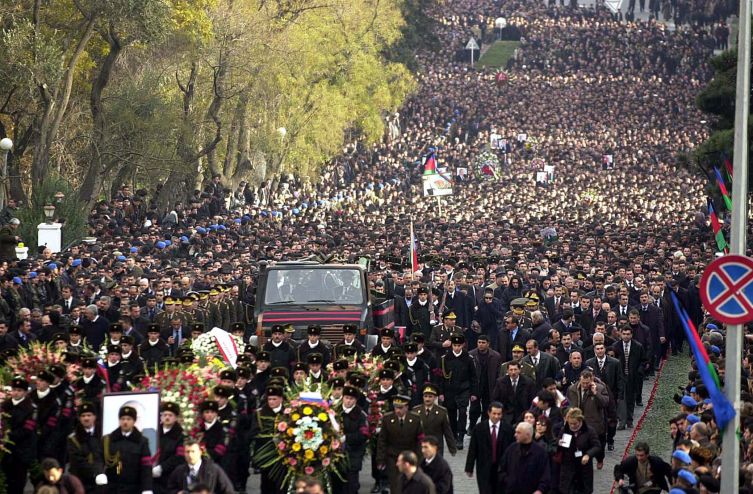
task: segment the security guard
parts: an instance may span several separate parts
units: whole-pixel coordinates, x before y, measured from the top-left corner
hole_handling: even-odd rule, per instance
[[[103,438],[103,449],[105,469],[105,474],[97,477],[96,481],[97,485],[107,485],[109,490],[122,494],[142,494],[153,490],[152,464],[153,462],[149,447],[148,441],[135,426],[137,418],[137,410],[133,407],[126,405],[119,410],[119,428]]]
[[[396,464],[397,458],[403,451],[410,450],[420,454],[420,443],[424,435],[423,427],[421,419],[417,414],[409,411],[410,397],[403,395],[397,395],[392,399],[394,411],[384,415],[381,421],[381,431],[379,435],[377,449],[377,466],[382,470],[386,469],[391,494],[398,492],[398,479],[400,474]]]
[[[521,374],[534,380],[536,380],[536,368],[531,363],[523,361],[525,354],[525,349],[519,344],[514,344],[512,351],[512,361],[506,362],[501,365],[498,377],[503,377],[507,375],[507,368],[510,362],[515,362],[519,364],[521,372]]]
[[[413,412],[421,418],[426,436],[434,436],[439,442],[438,452],[444,457],[444,442],[446,441],[451,455],[455,456],[457,452],[456,441],[455,437],[450,426],[449,417],[445,408],[435,403],[439,393],[437,387],[432,384],[427,384],[423,390],[423,404],[413,408]],[[443,436],[445,441],[442,441]]]

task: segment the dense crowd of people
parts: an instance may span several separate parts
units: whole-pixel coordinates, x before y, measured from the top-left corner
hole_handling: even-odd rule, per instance
[[[282,489],[266,468],[252,462],[250,446],[263,443],[281,409],[284,390],[312,379],[327,383],[343,423],[350,468],[335,492],[357,493],[365,454],[370,454],[373,491],[450,493],[460,474],[475,477],[480,493],[593,493],[594,472],[615,449],[615,435],[631,433],[638,407],[644,407],[643,384],[666,359],[688,350],[669,290],[685,304],[723,380],[724,326],[704,316],[698,289],[700,275],[717,250],[707,215],[703,181],[676,163],[709,135],[692,97],[712,77],[707,61],[721,38],[713,23],[734,6],[701,2],[670,2],[670,12],[680,19],[674,31],[657,22],[623,22],[602,8],[580,8],[543,2],[455,0],[433,6],[436,43],[417,52],[419,89],[389,121],[383,141],[372,146],[355,139],[314,178],[292,174],[228,189],[217,175],[185,201],[157,204],[156,191],[122,186],[110,201],[99,201],[89,217],[91,240],[56,254],[46,248],[24,260],[15,259],[18,222],[11,207],[2,210],[0,234],[0,351],[5,359],[39,342],[52,345],[80,364],[84,375],[71,383],[63,365],[14,379],[3,410],[11,440],[2,465],[10,494],[22,494],[32,463],[44,472],[39,492],[90,492],[103,487],[120,494],[245,492],[250,473],[260,471],[264,493]],[[212,399],[202,405],[200,437],[184,439],[176,404],[163,404],[159,458],[144,453],[145,439],[134,426],[137,410],[123,406],[117,431],[103,431],[99,398],[107,387],[93,354],[101,353],[112,390],[126,391],[154,366],[194,362],[189,342],[215,326],[247,339],[255,333],[254,309],[260,261],[297,260],[313,254],[332,255],[342,263],[370,257],[369,288],[374,296],[394,300],[395,325],[405,331],[380,330],[378,344],[368,352],[356,336],[359,328],[345,325],[342,341],[320,341],[321,327],[309,325],[303,342],[296,342],[284,325],[273,326],[263,347],[249,344],[237,370],[224,372]],[[674,446],[671,456],[644,443],[614,469],[614,480],[639,492],[718,493],[720,437],[707,390],[693,369],[669,426]],[[491,69],[457,62],[457,54],[476,31],[486,32],[500,12],[522,36],[500,85]],[[377,399],[389,404],[373,448],[367,451],[365,376],[347,369],[368,355],[386,360]],[[430,155],[455,179],[452,196],[438,200],[422,196],[423,159]],[[742,413],[743,493],[753,490],[753,404],[746,387]],[[323,493],[322,481],[309,477],[296,482],[297,492]],[[465,472],[452,472],[442,454],[466,454]],[[409,255],[411,227],[416,234],[419,268],[414,273]],[[493,174],[481,174],[480,155],[493,153]],[[700,22],[679,26],[691,12],[707,15]],[[555,167],[544,184],[536,180],[544,165]],[[117,464],[104,462],[113,447],[124,460]],[[752,363],[746,338],[746,378]]]

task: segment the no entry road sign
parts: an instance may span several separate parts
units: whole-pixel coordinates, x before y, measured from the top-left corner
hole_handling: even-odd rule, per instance
[[[703,304],[713,317],[726,324],[741,324],[753,320],[753,259],[739,255],[727,255],[713,261],[705,271],[700,284],[700,293]]]

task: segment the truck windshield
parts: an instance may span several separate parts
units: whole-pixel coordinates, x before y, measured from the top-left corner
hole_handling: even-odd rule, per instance
[[[364,300],[364,290],[359,270],[353,269],[275,269],[269,270],[266,282],[264,304],[325,304],[329,303],[336,304],[362,304]]]

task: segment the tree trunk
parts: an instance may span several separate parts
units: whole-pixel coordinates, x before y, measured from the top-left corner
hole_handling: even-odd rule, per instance
[[[123,47],[115,32],[111,29],[109,33],[101,33],[109,44],[110,50],[102,63],[97,79],[93,85],[90,100],[90,105],[93,123],[93,136],[91,145],[90,162],[85,179],[80,190],[80,198],[87,203],[87,208],[90,209],[96,201],[102,186],[105,175],[105,164],[101,153],[106,147],[106,125],[102,100],[102,94],[108,83],[116,62],[122,53]]]

